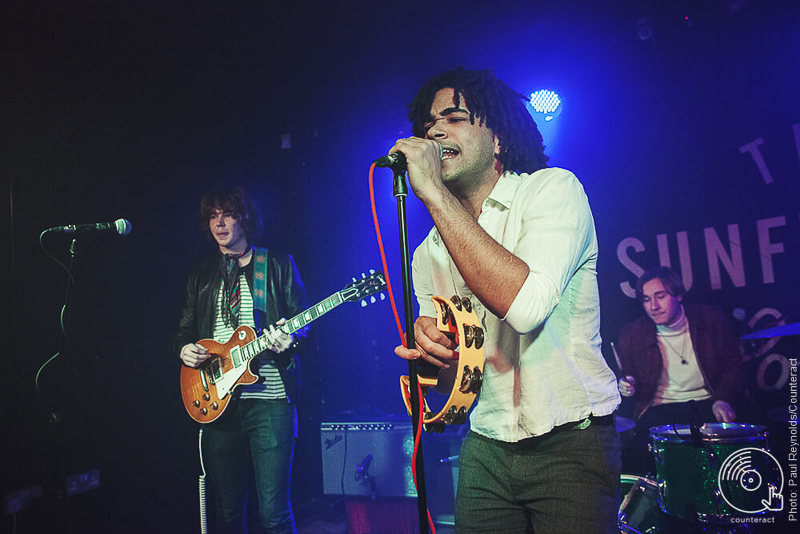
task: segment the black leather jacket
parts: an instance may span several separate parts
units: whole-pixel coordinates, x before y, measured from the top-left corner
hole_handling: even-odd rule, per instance
[[[175,353],[179,356],[181,348],[187,344],[213,337],[215,298],[220,287],[222,279],[219,269],[220,255],[215,254],[195,265],[189,275],[177,333],[173,346]],[[291,255],[269,249],[267,257],[267,281],[266,312],[256,311],[256,327],[263,328],[275,323],[281,318],[289,319],[308,308],[307,294],[298,270]],[[291,401],[296,401],[299,393],[300,377],[296,355],[308,333],[307,326],[294,334],[297,341],[293,348],[278,355],[267,351],[258,357],[272,357],[279,370],[288,396]],[[253,289],[253,260],[243,269],[249,284]]]

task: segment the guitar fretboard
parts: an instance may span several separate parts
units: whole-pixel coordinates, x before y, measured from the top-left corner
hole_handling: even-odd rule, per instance
[[[286,334],[292,334],[338,306],[345,301],[342,295],[343,290],[334,294],[294,317],[290,319],[284,324],[277,327]],[[233,364],[237,367],[255,357],[268,349],[266,335],[261,335],[249,343],[233,349],[230,352]]]
[[[337,292],[314,306],[297,315],[279,327],[283,331],[287,334],[294,333],[344,302],[341,296],[341,292]]]

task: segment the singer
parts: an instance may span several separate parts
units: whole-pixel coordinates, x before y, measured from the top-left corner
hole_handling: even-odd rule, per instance
[[[421,315],[414,323],[417,349],[395,348],[396,355],[406,359],[421,358],[440,367],[458,357],[452,342],[435,327],[432,294],[469,297],[484,326],[486,367],[482,391],[470,418],[470,429],[460,451],[454,530],[459,533],[521,533],[532,527],[535,532],[619,533],[617,519],[620,472],[620,442],[612,417],[620,401],[615,378],[600,352],[599,307],[596,267],[598,247],[592,214],[583,187],[571,171],[547,166],[542,136],[524,105],[524,98],[487,70],[471,71],[459,67],[430,79],[411,103],[409,116],[415,138],[399,139],[390,151],[405,154],[410,186],[431,214],[435,226],[413,255],[413,278]]]
[[[649,427],[671,424],[701,424],[707,422],[734,422],[737,417],[734,405],[738,404],[745,384],[744,368],[734,330],[720,308],[700,305],[683,305],[685,290],[681,277],[669,267],[660,266],[645,271],[637,281],[636,293],[646,315],[623,328],[619,336],[618,353],[623,376],[618,384],[622,396],[631,399],[634,419],[638,421],[632,438],[626,445],[623,455],[624,472],[644,474],[654,471],[653,457],[647,451]]]
[[[205,463],[216,498],[218,533],[245,533],[248,467],[252,463],[258,499],[260,523],[267,532],[296,533],[290,498],[291,465],[297,430],[295,403],[299,384],[297,357],[298,348],[307,335],[307,328],[288,335],[270,326],[270,350],[256,358],[251,368],[262,379],[254,384],[237,388],[243,391],[219,420],[206,424],[202,444]],[[194,342],[208,337],[224,343],[239,325],[264,328],[300,313],[308,306],[304,285],[291,255],[277,251],[253,247],[261,224],[257,207],[241,188],[212,191],[202,198],[200,209],[200,228],[217,250],[214,254],[196,266],[189,275],[184,303],[174,347],[185,366],[196,367],[210,356],[208,350]]]

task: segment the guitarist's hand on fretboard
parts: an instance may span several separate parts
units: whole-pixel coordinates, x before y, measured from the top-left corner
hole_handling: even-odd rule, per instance
[[[200,345],[192,343],[183,346],[180,352],[180,357],[184,364],[192,368],[196,368],[204,361],[210,357],[208,349]]]
[[[279,329],[274,325],[270,325],[269,328],[264,330],[264,333],[267,337],[267,347],[273,352],[277,354],[281,353],[291,348],[295,340],[295,336],[292,334],[286,334],[283,330]],[[281,318],[276,324],[279,326],[285,324],[287,319]]]

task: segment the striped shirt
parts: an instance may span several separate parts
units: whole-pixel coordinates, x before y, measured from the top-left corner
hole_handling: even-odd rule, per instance
[[[251,367],[260,380],[253,384],[241,386],[242,398],[282,399],[286,397],[285,389],[278,370],[272,361],[266,358],[257,357],[255,363]],[[239,314],[239,325],[246,325],[255,328],[255,320],[252,293],[243,271],[239,277],[240,285],[241,302]],[[218,342],[225,343],[229,340],[235,329],[231,326],[224,323],[221,312],[222,308],[223,292],[221,286],[216,299],[215,320],[213,334],[213,339]]]

